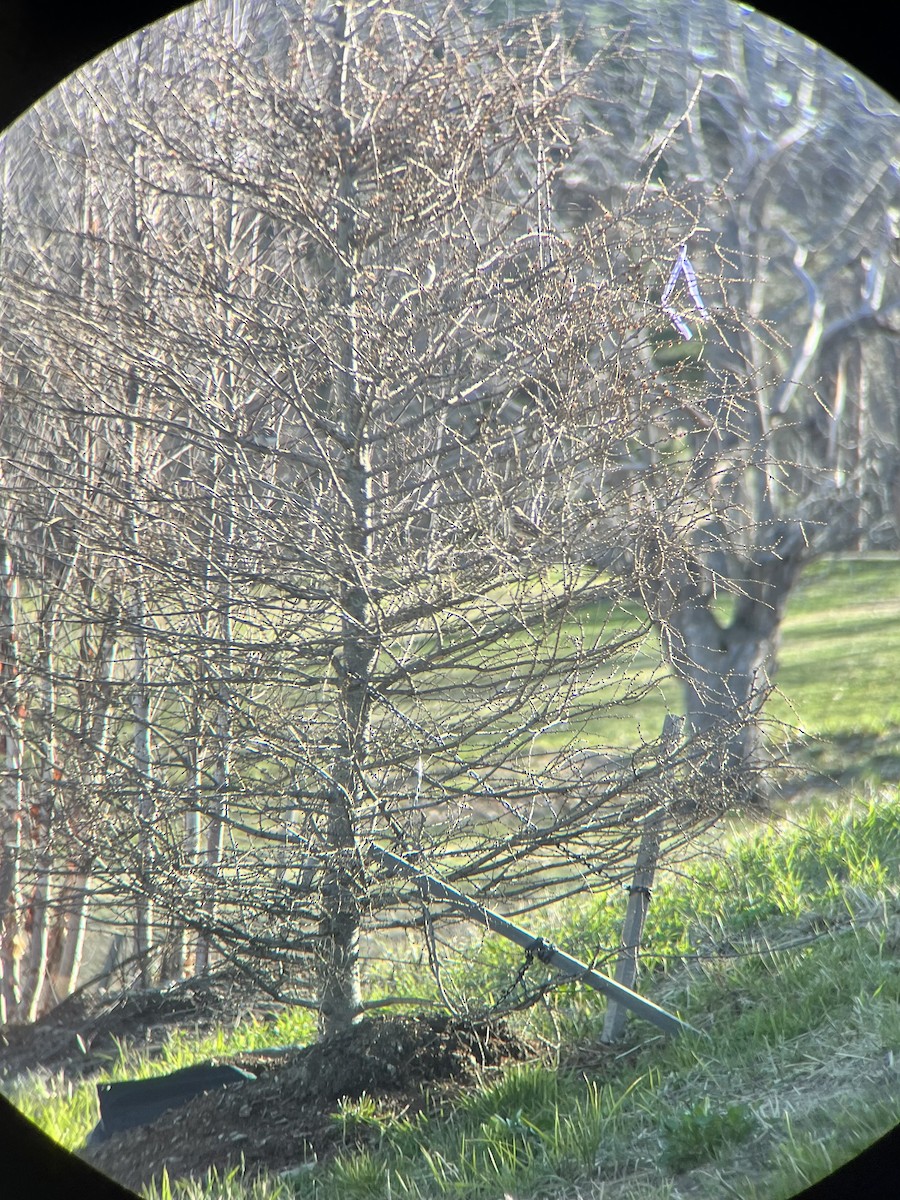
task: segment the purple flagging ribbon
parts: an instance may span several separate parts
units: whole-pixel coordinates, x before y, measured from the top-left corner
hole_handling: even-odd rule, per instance
[[[680,276],[683,276],[698,315],[706,320],[709,315],[701,297],[695,272],[686,254],[686,243],[681,248],[660,300],[662,308],[683,338],[690,341],[693,333],[685,322],[668,303]]]

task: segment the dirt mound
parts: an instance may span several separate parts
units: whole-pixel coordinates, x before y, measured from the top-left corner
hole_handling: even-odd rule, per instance
[[[201,1033],[214,1028],[233,1027],[250,1015],[278,1008],[252,991],[244,978],[228,972],[179,982],[164,988],[107,993],[75,993],[33,1024],[0,1026],[0,1078],[12,1078],[30,1071],[88,1076],[102,1069],[118,1054],[118,1044],[127,1041],[138,1046],[146,1053],[162,1046],[168,1033],[175,1028]]]
[[[509,1058],[516,1058],[521,1047],[504,1025],[456,1021],[444,1015],[418,1018],[369,1020],[306,1048],[282,1072],[289,1087],[318,1104],[329,1104],[342,1097],[357,1098],[364,1094],[375,1095],[438,1081],[464,1081],[471,1078],[474,1069],[499,1065]]]
[[[414,1112],[439,1103],[455,1085],[464,1085],[482,1071],[530,1057],[532,1051],[499,1022],[457,1020],[444,1015],[413,1018],[371,1019],[320,1042],[275,1059],[245,1057],[231,1061],[257,1072],[259,1077],[198,1098],[163,1115],[151,1125],[121,1133],[83,1155],[94,1164],[132,1188],[140,1189],[167,1169],[171,1178],[202,1177],[212,1167],[224,1173],[244,1161],[248,1171],[282,1172],[335,1153],[343,1147],[364,1143],[372,1134],[370,1125],[342,1121],[338,1113],[340,1098],[374,1097],[384,1113]]]

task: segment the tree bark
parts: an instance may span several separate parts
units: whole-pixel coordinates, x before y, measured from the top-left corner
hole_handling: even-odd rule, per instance
[[[763,773],[769,761],[760,720],[761,711],[774,683],[781,624],[789,595],[806,558],[807,541],[801,523],[779,522],[772,527],[768,540],[760,539],[731,578],[737,591],[731,618],[725,624],[714,611],[714,592],[701,582],[699,571],[684,570],[673,585],[666,585],[658,612],[666,658],[683,686],[687,735],[705,746],[704,770],[720,774],[732,789],[736,801],[763,800],[768,789]]]
[[[126,608],[132,655],[131,702],[133,720],[132,755],[136,796],[135,818],[137,829],[137,850],[139,862],[139,891],[135,901],[133,925],[136,951],[139,956],[139,986],[148,987],[151,981],[150,957],[154,939],[154,908],[150,870],[152,858],[152,831],[155,814],[155,802],[152,757],[151,671],[148,632],[147,590],[141,554],[141,532],[138,519],[140,470],[137,421],[132,419],[129,423],[126,471],[128,503],[125,513],[124,537],[130,551],[133,571]],[[131,381],[133,412],[137,413],[138,399],[136,382]]]
[[[71,564],[63,568],[39,616],[38,633],[38,666],[41,696],[41,725],[39,749],[41,763],[37,800],[33,809],[31,831],[34,847],[35,866],[29,901],[30,936],[22,985],[22,1010],[27,1021],[34,1021],[40,1013],[47,973],[50,944],[50,925],[53,890],[52,880],[55,866],[52,845],[52,836],[57,816],[58,793],[62,772],[58,756],[57,731],[57,679],[56,642],[59,618],[58,607],[60,597],[65,593],[71,574]]]
[[[0,819],[2,823],[2,842],[0,862],[0,1024],[10,1019],[19,1001],[19,943],[17,937],[17,917],[20,901],[20,865],[23,810],[22,779],[23,733],[19,677],[18,578],[8,541],[4,536],[0,549],[0,684],[2,691],[0,714],[0,741],[2,745],[2,790],[0,794]]]
[[[368,635],[373,627],[366,577],[372,551],[371,514],[372,501],[371,452],[368,442],[366,407],[358,361],[358,293],[359,249],[357,243],[356,194],[357,190],[352,123],[348,107],[348,94],[356,30],[347,4],[339,7],[335,24],[336,57],[330,97],[341,158],[341,181],[335,234],[338,253],[336,266],[343,326],[338,370],[334,374],[335,410],[342,415],[349,446],[345,457],[344,506],[345,581],[342,585],[341,649],[336,661],[341,730],[327,802],[327,841],[331,857],[323,880],[319,934],[320,945],[319,984],[320,1033],[324,1036],[355,1022],[362,1013],[359,955],[361,916],[357,894],[359,865],[355,815],[362,797],[362,776],[368,753],[370,709],[369,680],[377,652]]]

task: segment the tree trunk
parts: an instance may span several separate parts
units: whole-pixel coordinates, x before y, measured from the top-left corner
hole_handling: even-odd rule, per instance
[[[58,1000],[63,1000],[76,988],[81,967],[92,892],[90,885],[93,863],[90,855],[80,848],[90,839],[86,826],[95,818],[100,790],[107,766],[113,679],[117,657],[117,601],[112,599],[96,642],[91,636],[91,627],[87,625],[82,629],[80,668],[84,675],[84,682],[77,695],[81,715],[77,741],[79,754],[83,754],[82,776],[85,788],[82,810],[68,813],[74,840],[73,857],[67,864],[65,880],[60,890],[54,948],[48,970]],[[90,575],[81,575],[81,586],[86,605],[91,606],[95,580]]]
[[[134,661],[134,674],[132,682],[132,709],[134,721],[133,755],[137,792],[136,818],[138,827],[138,842],[140,889],[135,903],[134,932],[136,951],[140,957],[140,986],[147,987],[150,983],[150,957],[153,947],[153,926],[154,918],[152,888],[150,877],[154,807],[151,760],[152,755],[149,683],[149,657],[145,627],[146,614],[142,580],[135,584],[129,605]]]
[[[222,593],[217,599],[220,608],[219,631],[222,658],[217,667],[218,676],[215,685],[215,724],[213,733],[214,755],[212,784],[213,792],[206,837],[205,868],[209,881],[209,893],[203,905],[204,929],[197,938],[195,957],[195,971],[198,976],[206,973],[210,967],[211,942],[207,931],[211,929],[216,916],[215,879],[220,869],[223,850],[225,826],[228,816],[228,803],[231,784],[233,735],[230,693],[233,659],[230,577],[227,573]],[[218,548],[223,556],[232,556],[230,516],[228,522],[228,534]]]
[[[714,594],[700,584],[696,574],[685,571],[676,586],[669,589],[660,616],[665,654],[684,689],[686,734],[705,746],[704,770],[721,776],[738,801],[763,800],[768,789],[763,773],[769,760],[759,718],[774,681],[782,618],[790,592],[805,559],[806,541],[801,524],[777,523],[766,543],[758,544],[731,578],[738,590],[731,619],[724,625],[714,611]]]
[[[38,647],[41,699],[40,775],[38,797],[33,809],[31,830],[35,853],[35,867],[28,908],[30,923],[30,934],[22,985],[22,1009],[26,1021],[34,1021],[40,1012],[48,964],[53,873],[54,865],[51,839],[56,816],[58,787],[61,773],[57,757],[56,723],[57,719],[56,650],[57,599],[65,584],[61,581],[59,591],[47,601],[39,617]]]
[[[19,669],[18,579],[8,542],[4,536],[0,549],[0,703],[0,745],[2,749],[2,789],[0,793],[0,819],[2,823],[0,853],[0,1023],[8,1022],[18,1004],[20,987],[19,970],[20,945],[17,933],[20,899],[20,864],[23,809],[22,779],[23,737]]]
[[[201,714],[202,700],[202,689],[198,684],[193,691],[193,707],[185,713],[185,727],[188,732],[188,793],[191,799],[184,812],[183,853],[189,872],[195,872],[201,857],[201,829],[200,810],[202,802],[205,753]],[[204,934],[184,924],[175,934],[175,945],[171,957],[173,978],[184,978],[190,973],[201,975],[205,969],[208,942]]]
[[[132,652],[131,704],[133,721],[132,758],[135,783],[139,888],[135,903],[133,926],[136,953],[139,957],[139,986],[148,987],[151,981],[150,957],[153,949],[154,908],[151,879],[152,843],[155,803],[152,757],[151,676],[146,583],[141,553],[140,506],[140,469],[137,422],[132,419],[129,423],[126,467],[127,491],[124,536],[130,554],[133,576],[128,585],[130,592],[126,607]],[[131,411],[138,412],[138,389],[134,378],[129,380]]]
[[[54,987],[59,1000],[65,999],[77,985],[82,962],[91,894],[89,872],[71,863],[69,876],[60,900],[60,945],[58,959],[54,972]]]
[[[370,711],[369,682],[377,651],[369,636],[373,627],[366,576],[372,550],[372,485],[366,409],[358,360],[358,290],[359,250],[357,243],[353,130],[347,95],[356,32],[347,5],[340,5],[335,22],[336,59],[330,92],[333,117],[340,147],[342,171],[336,227],[337,258],[335,272],[340,284],[340,304],[343,320],[339,365],[333,384],[337,412],[341,413],[349,444],[345,460],[343,541],[347,582],[342,585],[341,651],[336,662],[341,727],[327,803],[327,842],[330,859],[323,879],[319,931],[319,991],[320,1032],[323,1036],[354,1023],[362,1012],[359,954],[361,915],[357,893],[359,862],[356,846],[356,813],[362,798],[362,776],[368,753]]]

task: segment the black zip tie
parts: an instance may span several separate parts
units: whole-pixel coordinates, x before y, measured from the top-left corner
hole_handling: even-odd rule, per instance
[[[537,957],[539,961],[546,963],[550,962],[556,950],[555,946],[545,938],[541,937],[537,937],[526,949],[526,955],[530,957]]]

